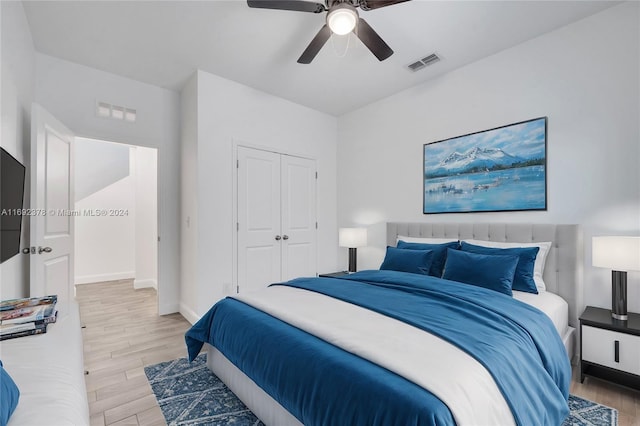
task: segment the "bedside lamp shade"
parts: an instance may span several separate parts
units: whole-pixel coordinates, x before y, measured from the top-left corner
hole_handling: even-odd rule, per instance
[[[600,267],[612,269],[612,317],[616,319],[623,320],[627,320],[627,271],[640,271],[640,237],[610,236],[603,236],[601,237],[593,237],[592,244],[592,265],[596,267]]]
[[[357,247],[363,247],[367,245],[367,232],[366,228],[339,228],[339,246],[349,248],[349,272],[356,272],[357,268],[357,253],[356,251]]]

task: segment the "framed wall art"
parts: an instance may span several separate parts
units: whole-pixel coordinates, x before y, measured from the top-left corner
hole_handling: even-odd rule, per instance
[[[547,210],[546,175],[547,117],[542,117],[426,144],[423,148],[423,214],[511,211]]]

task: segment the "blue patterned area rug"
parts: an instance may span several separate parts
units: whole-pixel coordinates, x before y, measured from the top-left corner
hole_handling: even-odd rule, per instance
[[[144,370],[168,425],[173,426],[187,425],[192,426],[220,426],[227,425],[250,426],[265,426],[206,366],[206,354],[200,354],[192,364],[184,358],[148,366]],[[614,409],[571,395],[569,401],[570,415],[561,426],[617,426],[618,412]]]

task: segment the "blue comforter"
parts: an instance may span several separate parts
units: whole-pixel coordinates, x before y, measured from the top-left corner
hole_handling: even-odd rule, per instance
[[[540,311],[505,295],[486,289],[425,276],[391,271],[364,271],[342,278],[304,278],[280,284],[317,292],[367,308],[415,326],[443,338],[471,355],[487,368],[507,401],[517,423],[521,425],[560,425],[568,413],[567,401],[571,370],[564,346],[551,321]],[[338,348],[234,299],[225,299],[217,304],[186,333],[186,340],[191,360],[195,357],[205,341],[216,346],[226,357],[305,425],[411,425],[456,424],[446,405],[426,390],[383,368]]]

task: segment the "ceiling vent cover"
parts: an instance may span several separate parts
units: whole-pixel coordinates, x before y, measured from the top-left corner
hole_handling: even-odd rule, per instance
[[[417,71],[435,63],[439,61],[441,59],[434,53],[427,56],[408,65],[408,68],[412,71]]]

